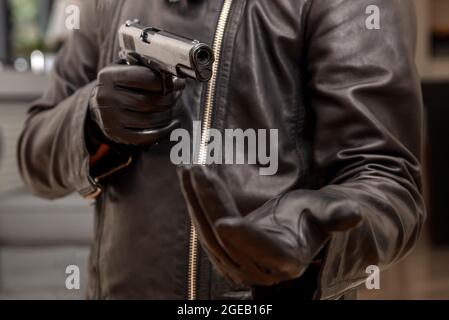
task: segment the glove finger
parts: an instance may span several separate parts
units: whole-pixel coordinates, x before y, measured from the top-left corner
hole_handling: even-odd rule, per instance
[[[114,61],[112,65],[126,65],[128,64],[127,60],[122,58],[118,58],[118,59]]]
[[[98,77],[100,83],[110,83],[117,87],[129,88],[153,92],[160,92],[163,88],[162,78],[156,73],[149,68],[137,65],[114,65],[109,67],[108,67],[101,71]]]
[[[159,141],[160,140],[165,138],[169,136],[172,131],[180,126],[179,120],[173,120],[171,123],[163,127],[159,128],[151,128],[142,130],[138,130],[139,133],[146,136],[150,137],[150,136]],[[132,132],[132,130],[128,128],[127,130]]]
[[[164,112],[146,113],[139,113],[127,110],[121,109],[118,113],[117,118],[121,126],[126,129],[134,130],[139,131],[143,131],[153,129],[163,128],[170,125],[173,120],[172,112],[169,110]]]
[[[141,113],[148,113],[164,111],[173,107],[174,107],[179,99],[180,93],[175,93],[165,96],[155,93],[127,88],[120,87],[113,89],[117,91],[113,95],[107,88],[99,87],[97,90],[97,101],[99,106],[118,106],[123,109]]]
[[[272,285],[273,281],[253,263],[244,263],[248,259],[243,256],[238,256],[231,258],[238,260],[238,265],[234,263],[231,265],[224,263],[216,257],[212,255],[209,255],[210,259],[218,271],[223,275],[228,278],[232,281],[237,284],[248,285]]]
[[[110,130],[106,130],[110,139],[118,143],[142,147],[148,147],[163,140],[167,138],[173,130],[179,127],[179,120],[173,120],[170,124],[164,127],[155,129],[137,129],[125,128],[121,127]],[[113,130],[115,132],[108,133]]]
[[[267,282],[277,283],[299,277],[304,269],[298,259],[298,250],[294,239],[291,244],[287,241],[281,241],[283,234],[274,234],[280,232],[276,230],[267,230],[247,223],[242,220],[229,218],[220,220],[216,224],[217,233],[219,233],[222,244],[230,256],[239,256],[241,261],[254,264],[264,273]],[[270,233],[274,233],[271,237]]]
[[[152,93],[150,92],[146,93],[146,95],[151,104],[152,108],[159,110],[167,110],[165,109],[175,107],[177,103],[183,92],[179,91],[172,91],[171,93],[164,95],[163,95],[159,93]]]
[[[170,94],[180,92],[185,88],[186,84],[185,80],[174,77],[168,74],[163,74],[154,71],[150,68],[137,65],[129,65],[127,66],[122,66],[122,69],[126,68],[129,70],[122,70],[116,73],[112,80],[115,87],[119,87],[156,93],[160,94],[161,96],[164,89],[164,82],[167,76],[171,80],[169,80],[172,84],[170,87]]]
[[[359,204],[351,200],[340,200],[329,202],[325,209],[324,213],[317,210],[310,210],[310,219],[325,233],[341,232],[349,230],[356,227],[361,224],[362,218],[361,210]]]

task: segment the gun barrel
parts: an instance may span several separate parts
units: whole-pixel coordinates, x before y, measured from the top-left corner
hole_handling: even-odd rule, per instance
[[[121,55],[125,57],[130,54],[134,56],[137,55],[142,63],[150,67],[155,68],[162,72],[166,72],[178,77],[183,78],[188,77],[203,82],[209,81],[212,76],[212,67],[215,59],[213,50],[206,44],[151,27],[146,28],[142,26],[137,22],[128,22],[119,29],[119,39],[121,50]]]

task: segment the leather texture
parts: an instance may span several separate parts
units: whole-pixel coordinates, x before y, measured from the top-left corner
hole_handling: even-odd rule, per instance
[[[408,254],[419,236],[425,215],[421,191],[420,159],[422,130],[422,99],[414,59],[416,27],[413,4],[408,0],[379,0],[363,1],[341,0],[239,0],[233,2],[220,54],[212,126],[220,131],[229,128],[279,129],[279,170],[275,176],[259,176],[259,165],[223,165],[210,168],[226,188],[242,218],[249,215],[269,201],[287,195],[288,207],[302,204],[303,195],[324,195],[358,204],[362,223],[347,231],[332,233],[319,257],[323,259],[318,273],[311,272],[313,297],[319,299],[337,299],[363,283],[367,276],[365,270],[370,265],[387,268]],[[81,28],[75,32],[58,57],[53,75],[52,87],[43,98],[34,103],[20,141],[19,164],[26,184],[35,194],[48,198],[57,198],[77,190],[82,196],[92,193],[98,186],[89,172],[89,154],[84,139],[84,124],[92,91],[99,71],[117,59],[119,50],[116,32],[125,20],[139,18],[142,23],[212,44],[223,0],[168,2],[164,0],[88,1]],[[106,299],[181,299],[187,296],[188,253],[190,221],[175,166],[170,162],[169,154],[172,143],[164,138],[155,146],[137,151],[130,166],[100,181],[103,192],[97,200],[96,240],[92,249],[88,297]],[[252,297],[248,287],[228,282],[212,267],[206,253],[201,249],[197,272],[198,298],[205,299]],[[204,85],[188,80],[179,102],[181,127],[191,130],[193,120],[200,120],[204,101]],[[365,27],[367,5],[377,5],[380,9],[380,30],[370,30]],[[294,299],[300,296],[301,285],[279,285],[268,288]],[[287,210],[288,220],[297,221],[293,211]],[[303,276],[294,283],[306,282]]]

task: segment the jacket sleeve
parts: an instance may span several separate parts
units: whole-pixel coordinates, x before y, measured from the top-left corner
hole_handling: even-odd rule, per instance
[[[332,298],[363,283],[367,277],[366,268],[371,265],[378,266],[381,270],[393,264],[406,255],[413,247],[420,233],[425,215],[425,211],[421,194],[420,160],[422,132],[422,101],[420,87],[415,65],[415,14],[412,0],[380,0],[364,1],[342,0],[312,0],[310,4],[306,29],[307,55],[306,59],[308,75],[307,88],[309,95],[309,106],[315,120],[313,131],[314,169],[320,177],[319,188],[356,201],[361,205],[364,220],[361,226],[351,231],[334,235],[330,240],[323,263],[320,279],[321,298]],[[367,28],[376,16],[378,12],[380,30]]]
[[[47,198],[55,198],[63,196],[76,190],[84,197],[94,194],[99,188],[89,174],[89,154],[85,142],[84,124],[88,107],[88,101],[94,86],[97,72],[98,49],[97,44],[95,22],[95,1],[86,1],[81,8],[81,29],[73,31],[68,41],[61,50],[57,58],[52,75],[51,86],[41,99],[33,103],[19,142],[18,151],[19,168],[26,185],[36,195]]]

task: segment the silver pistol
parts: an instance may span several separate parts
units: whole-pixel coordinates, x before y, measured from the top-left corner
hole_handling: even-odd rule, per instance
[[[212,68],[215,61],[214,53],[210,46],[199,41],[186,38],[164,31],[151,27],[143,27],[137,19],[133,21],[128,21],[119,28],[120,58],[126,60],[128,64],[140,64],[148,67],[164,76],[165,87],[163,91],[169,91],[173,83],[173,76],[180,78],[191,78],[201,82],[208,82],[212,76],[213,70]]]

